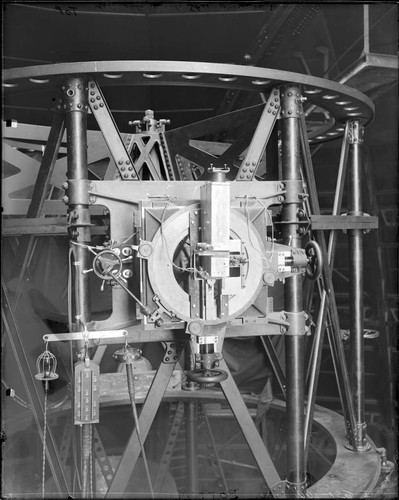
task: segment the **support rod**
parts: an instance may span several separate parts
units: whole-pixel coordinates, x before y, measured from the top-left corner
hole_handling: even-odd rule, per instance
[[[330,276],[330,272],[325,279],[326,283],[322,290],[319,283],[320,293],[320,303],[313,344],[312,355],[310,359],[307,407],[305,418],[305,463],[307,463],[311,434],[313,418],[321,361],[325,329],[325,323],[327,315],[328,295],[326,289]],[[348,147],[348,125],[347,123],[342,143],[332,215],[339,215],[341,208],[347,167]],[[306,125],[303,119],[301,122],[301,136],[305,175],[307,183],[311,185],[310,192],[316,195],[316,188],[312,160],[306,133]],[[336,231],[331,231],[329,236],[327,254],[327,260],[326,264],[331,270],[333,267],[334,257],[336,242]],[[320,214],[320,209],[319,204],[317,199],[312,198],[310,205],[311,214]],[[324,239],[322,234],[317,237]],[[322,247],[326,246],[322,243]]]
[[[355,446],[357,451],[363,451],[367,449],[365,413],[364,359],[364,341],[363,296],[363,231],[359,229],[348,230],[349,250],[350,303],[350,337],[352,370],[351,374],[356,423],[355,436]],[[363,134],[363,126],[359,121],[353,120],[350,124],[350,132],[349,136],[350,148],[349,177],[348,215],[363,215],[362,206],[362,173],[361,169]]]
[[[82,271],[91,268],[91,260],[89,252],[85,245],[90,245],[91,241],[90,226],[90,218],[87,187],[86,183],[88,179],[87,148],[87,113],[88,109],[87,96],[88,90],[87,83],[84,77],[68,77],[62,86],[63,96],[63,106],[66,117],[67,141],[67,176],[66,191],[68,195],[63,200],[68,204],[69,236],[73,246],[74,267],[73,280],[73,288],[75,292],[74,317],[75,321],[75,331],[82,331],[91,320],[91,308],[90,299],[89,276]],[[91,486],[89,481],[90,473],[90,459],[92,452],[92,431],[91,424],[84,424],[82,430],[82,492],[84,499],[90,496]],[[76,186],[73,190],[71,186]],[[84,345],[80,345],[81,350]]]
[[[198,402],[189,402],[185,404],[186,428],[186,448],[187,460],[186,464],[187,474],[187,490],[188,494],[195,494],[199,492],[198,472],[197,439],[198,411]]]
[[[286,403],[287,425],[287,472],[286,493],[291,496],[302,496],[305,491],[304,434],[304,378],[305,332],[291,331],[285,337],[286,375]],[[301,180],[300,125],[299,121],[302,111],[301,89],[294,85],[286,85],[281,88],[281,108],[282,172],[283,180]],[[288,201],[284,202],[282,213],[284,243],[294,248],[301,247],[298,212],[302,205],[299,192],[289,194]],[[289,313],[303,313],[302,277],[299,273],[287,279],[284,287],[285,297],[285,310]]]

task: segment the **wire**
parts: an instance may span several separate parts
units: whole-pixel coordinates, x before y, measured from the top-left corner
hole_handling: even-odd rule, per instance
[[[244,207],[247,220],[247,229],[248,233],[249,241],[252,247],[257,253],[261,255],[262,259],[266,262],[268,268],[273,256],[274,246],[274,231],[273,222],[268,210],[264,204],[256,197],[250,197],[257,201],[261,204],[268,214],[270,218],[272,230],[272,249],[269,254],[269,256],[265,256],[262,252],[255,247],[252,241],[251,233],[250,228],[251,223],[248,208],[248,198],[247,194],[244,198],[245,200],[245,205]]]
[[[274,252],[275,245],[274,230],[273,220],[270,212],[267,207],[259,198],[255,198],[257,202],[261,204],[264,208],[267,215],[269,219],[271,228],[271,235],[272,245],[271,249],[267,258],[269,263],[270,262],[271,262]]]
[[[165,217],[166,211],[171,201],[171,199],[169,199],[165,202],[165,206],[161,217],[160,226],[160,232],[161,236],[162,244],[165,248],[167,258],[174,268],[183,271],[196,273],[202,277],[203,277],[200,271],[195,268],[191,267],[183,268],[179,266],[176,265],[171,258],[169,253],[169,249],[167,243],[163,230],[164,219]]]
[[[43,435],[43,444],[42,465],[42,493],[43,499],[45,496],[45,480],[46,458],[46,445],[47,423],[47,390],[45,390],[44,401],[44,414]]]

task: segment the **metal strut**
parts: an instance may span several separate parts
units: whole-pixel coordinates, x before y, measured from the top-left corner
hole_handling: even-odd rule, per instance
[[[73,246],[73,253],[75,266],[73,278],[73,288],[75,292],[74,316],[76,321],[74,324],[76,331],[86,330],[86,325],[91,319],[89,276],[81,271],[90,268],[90,255],[87,247],[91,242],[89,202],[87,188],[88,174],[87,151],[87,121],[88,103],[87,99],[88,87],[86,77],[67,77],[62,87],[63,99],[63,107],[66,118],[67,140],[67,165],[68,165],[65,201],[68,205],[68,214],[70,223],[69,230],[69,238],[79,244]],[[82,493],[86,498],[90,496],[91,489],[90,472],[90,462],[92,455],[92,428],[90,423],[82,425]],[[81,350],[84,348],[83,343],[79,341],[78,345]]]
[[[286,493],[296,497],[303,495],[306,489],[305,480],[304,441],[304,383],[305,379],[304,366],[305,344],[305,332],[291,330],[285,337],[286,375],[287,448],[287,470]],[[300,161],[300,126],[299,121],[302,114],[302,96],[300,86],[286,85],[280,89],[281,101],[282,177],[286,181],[301,180]],[[283,203],[282,220],[287,222],[283,225],[283,238],[285,243],[293,247],[301,247],[301,234],[299,230],[299,221],[298,212],[302,205],[301,192],[292,197],[290,192],[289,199]],[[303,313],[302,276],[297,274],[287,278],[284,289],[285,293],[285,310],[289,313]]]

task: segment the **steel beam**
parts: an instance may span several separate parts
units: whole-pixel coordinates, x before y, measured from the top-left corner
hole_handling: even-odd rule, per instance
[[[168,363],[162,362],[154,378],[140,414],[139,419],[142,443],[144,442],[148,434],[171,376],[177,362]],[[140,445],[136,430],[134,429],[127,443],[111,484],[105,498],[120,498],[124,492],[140,453]]]
[[[92,266],[89,251],[86,246],[91,244],[90,220],[89,205],[84,187],[84,183],[88,180],[87,143],[87,115],[88,109],[87,94],[88,90],[86,77],[67,77],[62,87],[63,105],[66,116],[67,142],[67,172],[68,188],[65,200],[68,204],[69,228],[69,234],[73,247],[74,264],[73,281],[72,285],[75,292],[74,315],[74,326],[77,331],[86,330],[86,325],[91,321],[91,310],[89,276],[82,272]],[[82,493],[85,498],[90,496],[91,487],[89,479],[90,473],[90,461],[92,454],[92,429],[91,424],[83,424],[82,429]],[[74,194],[71,185],[79,186]],[[81,341],[78,347],[83,348]]]
[[[302,496],[306,490],[305,479],[304,446],[304,386],[305,378],[304,367],[306,331],[291,331],[285,337],[286,379],[287,443],[287,474],[286,493],[293,496]],[[280,88],[281,106],[282,176],[284,181],[301,180],[300,122],[300,117],[302,113],[301,90],[299,86],[287,85]],[[302,205],[302,201],[299,193],[287,193],[288,201],[284,202],[282,213],[284,243],[296,248],[301,246],[301,233],[300,233],[298,212]],[[290,313],[303,313],[302,275],[297,274],[287,278],[284,286],[285,300],[285,312]]]
[[[234,381],[225,361],[221,359],[220,368],[228,373],[228,378],[224,381],[220,383],[223,392],[231,408],[245,438],[258,466],[261,473],[269,489],[273,492],[275,487],[282,482],[268,451],[265,446],[260,436],[237,387]]]
[[[346,360],[341,337],[339,321],[332,280],[331,271],[333,264],[336,240],[333,234],[329,241],[328,250],[325,240],[324,233],[320,230],[316,235],[321,248],[324,262],[331,264],[323,267],[323,290],[320,289],[321,301],[319,312],[319,319],[323,320],[325,316],[324,308],[328,308],[327,313],[328,324],[327,331],[341,403],[345,419],[348,442],[350,447],[354,441],[355,418]],[[307,411],[305,423],[305,458],[309,449],[312,417],[314,409],[318,379],[322,348],[324,333],[324,323],[318,324],[315,336],[310,371],[310,375]],[[320,212],[310,150],[306,135],[306,127],[305,120],[301,118],[301,142],[304,159],[304,172],[310,196],[309,203],[311,213],[319,214]],[[347,124],[342,145],[338,172],[336,196],[334,200],[333,213],[338,213],[342,202],[345,175],[346,171],[348,152],[347,140],[348,136],[348,126]]]
[[[114,120],[99,86],[95,80],[88,81],[89,93],[88,103],[93,114],[99,126],[116,166],[117,166],[121,179],[138,180],[137,172],[127,149],[121,137]]]
[[[364,342],[363,282],[363,231],[359,229],[352,229],[348,231],[349,253],[350,299],[350,336],[352,371],[351,376],[356,421],[355,436],[355,451],[364,451],[368,449],[366,434],[365,408]],[[360,121],[354,120],[349,123],[350,130],[349,135],[350,151],[349,176],[348,215],[363,216],[362,204],[362,162],[363,126]]]
[[[185,414],[186,458],[186,485],[188,494],[192,494],[199,493],[198,461],[198,442],[197,438],[198,430],[198,402],[189,402],[185,404]]]
[[[60,145],[65,129],[65,118],[59,105],[58,105],[55,111],[54,116],[47,143],[37,177],[31,201],[26,216],[28,218],[36,218],[41,214],[47,195],[48,189],[58,155]],[[17,298],[18,301],[22,286],[22,281],[34,247],[35,236],[29,236],[21,237],[14,263],[12,275],[18,275]]]

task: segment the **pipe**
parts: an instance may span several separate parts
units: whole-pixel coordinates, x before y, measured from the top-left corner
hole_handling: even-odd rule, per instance
[[[364,356],[364,341],[363,296],[363,230],[357,229],[348,230],[349,250],[350,303],[350,338],[352,369],[351,374],[356,423],[355,436],[355,447],[357,451],[363,451],[367,449],[365,413]],[[363,136],[363,127],[358,120],[351,121],[349,177],[348,215],[363,215],[362,206],[362,180],[361,163]]]
[[[78,243],[73,245],[74,265],[73,285],[75,293],[75,326],[77,332],[85,329],[85,325],[91,321],[91,310],[89,276],[81,271],[91,268],[91,259],[88,249],[81,245],[87,245],[91,243],[89,206],[83,190],[79,190],[79,194],[71,198],[67,196],[63,199],[68,205],[68,215],[71,226],[69,234],[70,240]],[[63,102],[66,118],[67,140],[67,181],[88,181],[87,151],[87,114],[88,108],[87,97],[88,87],[84,77],[68,77],[62,86]],[[82,429],[82,493],[84,498],[90,497],[91,486],[89,481],[90,473],[90,459],[92,452],[92,429],[91,424],[83,424]],[[83,341],[78,343],[79,350],[84,348]]]
[[[305,378],[304,365],[305,343],[305,332],[295,331],[285,335],[286,377],[287,446],[287,474],[286,493],[295,497],[303,495],[305,490],[304,433],[304,382]],[[292,85],[288,85],[281,88],[281,105],[282,172],[283,180],[301,180],[300,159],[300,131],[299,117],[302,113],[301,92],[299,87]],[[301,247],[301,239],[298,229],[298,210],[302,205],[298,191],[298,196],[289,196],[290,201],[283,204],[282,214],[284,243],[294,248]],[[285,288],[285,311],[293,313],[303,313],[302,280],[302,275],[296,274],[286,279]]]

